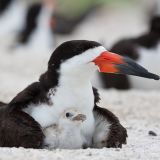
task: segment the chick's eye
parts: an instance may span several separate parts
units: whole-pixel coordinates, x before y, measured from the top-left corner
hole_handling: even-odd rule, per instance
[[[66,114],[67,119],[69,117],[70,117],[74,116],[70,113],[68,111]]]

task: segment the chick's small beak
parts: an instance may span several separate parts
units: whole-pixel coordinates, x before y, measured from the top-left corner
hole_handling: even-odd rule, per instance
[[[144,68],[129,58],[124,57],[117,54],[110,52],[106,51],[104,52],[103,52],[96,58],[91,62],[94,62],[98,67],[100,72],[109,73],[121,74],[132,75],[136,76],[143,77],[151,79],[159,80],[160,78],[158,75],[153,74],[149,72]]]
[[[82,122],[86,120],[86,115],[82,114],[79,114],[72,119],[75,121],[82,121]]]

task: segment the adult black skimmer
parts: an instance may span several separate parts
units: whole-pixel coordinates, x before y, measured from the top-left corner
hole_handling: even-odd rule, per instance
[[[49,48],[53,45],[53,37],[50,24],[49,24],[53,11],[53,5],[52,7],[50,3],[48,5],[47,0],[44,4],[43,0],[37,0],[31,1],[25,0],[26,6],[27,7],[24,24],[21,29],[17,37],[18,45],[19,46],[21,45],[19,44],[24,44],[24,46],[26,45],[33,50],[39,50],[39,48],[37,48],[37,45],[41,46],[41,50],[45,50]],[[17,43],[16,44],[17,46]]]
[[[152,71],[154,71],[160,74],[159,66],[160,54],[160,15],[156,15],[151,19],[150,26],[150,30],[146,33],[135,38],[125,39],[123,39],[114,44],[110,50],[124,56],[127,56],[138,62],[140,64],[144,66],[147,66]],[[102,80],[104,88],[128,89],[130,88],[145,89],[160,89],[160,84],[158,83],[149,81],[145,79],[142,79],[138,81],[135,77],[131,77],[124,75],[116,75],[110,74],[112,75],[101,74],[100,76]]]
[[[74,41],[69,41],[62,44],[56,48],[51,57],[48,64],[48,70],[43,74],[41,76],[38,82],[33,83],[17,95],[6,107],[2,107],[0,113],[1,114],[0,119],[1,129],[0,133],[1,137],[7,137],[7,139],[0,139],[0,146],[18,146],[30,147],[31,142],[35,148],[35,144],[40,147],[43,142],[43,132],[39,131],[40,130],[57,123],[61,113],[68,108],[77,108],[82,114],[86,115],[87,119],[83,123],[81,127],[81,131],[84,138],[84,145],[87,147],[92,145],[92,139],[94,136],[94,142],[98,144],[101,140],[105,147],[121,147],[126,141],[127,134],[125,128],[120,123],[114,114],[105,109],[103,109],[97,106],[97,102],[99,101],[99,96],[97,90],[93,88],[90,79],[96,70],[107,73],[126,74],[149,78],[152,79],[159,80],[159,76],[152,74],[132,60],[110,52],[105,49],[101,44],[93,41],[79,40],[72,40]],[[39,125],[39,130],[36,128],[39,132],[29,132]],[[25,123],[21,124],[21,119],[26,120]],[[96,135],[101,135],[101,138],[96,139]],[[38,138],[37,143],[32,141]],[[21,142],[23,143],[16,145],[16,142]],[[16,114],[19,120],[15,120]],[[15,135],[18,140],[15,141]],[[10,128],[6,127],[10,124]],[[21,140],[23,136],[25,140]],[[103,142],[105,138],[106,143]],[[16,132],[20,129],[19,133]],[[13,120],[12,116],[14,116],[14,120]],[[29,130],[27,133],[27,127]],[[40,143],[40,137],[42,141]],[[104,123],[106,124],[104,128]]]
[[[64,149],[76,149],[83,148],[83,137],[81,133],[81,124],[85,121],[87,117],[85,115],[81,114],[81,112],[75,108],[69,108],[61,113],[60,117],[57,124],[49,126],[43,130],[44,134],[48,136],[45,137],[44,144],[45,148],[50,149],[57,149],[55,148]]]
[[[19,42],[23,44],[27,43],[28,42],[30,37],[31,37],[32,33],[36,28],[37,27],[38,17],[41,11],[42,7],[41,0],[39,3],[35,2],[37,3],[30,4],[28,5],[27,12],[25,18],[25,23],[20,33],[19,32],[18,41]]]

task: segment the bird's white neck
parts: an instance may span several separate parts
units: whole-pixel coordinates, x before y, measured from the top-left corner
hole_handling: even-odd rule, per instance
[[[72,74],[73,75],[63,74],[59,77],[59,84],[56,89],[56,93],[52,97],[54,105],[54,109],[56,108],[61,112],[65,109],[73,107],[79,108],[82,110],[92,110],[94,105],[94,99],[92,87],[90,80],[91,75],[89,73],[87,74],[78,74],[76,75],[72,73]]]
[[[94,129],[94,119],[93,114],[94,100],[94,96],[91,82],[90,81],[91,75],[92,77],[92,72],[88,72],[82,71],[84,72],[78,74],[78,72],[73,72],[69,74],[61,74],[59,78],[59,85],[57,86],[55,94],[51,97],[51,99],[53,102],[53,110],[54,114],[56,111],[57,115],[58,115],[68,108],[76,108],[83,114],[87,116],[87,117],[86,121],[82,124],[81,129],[82,127],[82,134],[85,136],[87,145],[88,144],[91,143],[92,133],[93,135]]]

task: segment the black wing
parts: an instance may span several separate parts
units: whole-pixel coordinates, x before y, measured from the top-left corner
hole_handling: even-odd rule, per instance
[[[108,147],[108,148],[112,147],[115,148],[120,147],[121,149],[122,145],[122,144],[126,144],[127,135],[127,131],[126,130],[120,123],[117,117],[110,111],[104,108],[101,108],[97,106],[95,106],[94,109],[95,120],[97,120],[99,115],[100,116],[103,117],[105,120],[106,118],[106,123],[107,123],[111,124],[109,128],[109,133],[106,134],[106,143],[103,144],[107,145],[103,147]],[[96,127],[98,127],[97,125]]]
[[[121,149],[122,145],[122,144],[126,144],[127,135],[127,131],[126,130],[120,123],[118,118],[110,111],[105,108],[100,108],[102,107],[97,106],[97,104],[99,101],[100,100],[99,95],[97,89],[93,88],[93,90],[95,97],[95,104],[93,112],[94,112],[95,119],[98,123],[95,122],[97,128],[100,124],[101,123],[109,123],[110,125],[109,129],[109,133],[106,133],[106,138],[103,138],[107,141],[104,144],[106,145],[102,147],[109,147],[107,148],[113,147],[115,148],[120,147]],[[100,117],[104,119],[103,121],[99,121],[99,119]]]
[[[20,110],[16,110],[11,112],[12,113],[8,113],[5,106],[1,108],[0,109],[0,147],[15,147],[34,148],[42,148],[44,135],[39,124],[31,117],[26,113]]]
[[[8,105],[7,104],[1,101],[0,102],[0,107],[4,106]]]
[[[36,103],[34,104],[41,102],[47,101],[47,99],[46,95],[41,87],[40,83],[38,82],[34,82],[36,83],[33,83],[26,88],[18,94],[17,95],[8,105],[8,109],[11,111],[15,109],[21,109],[26,107],[31,103]]]
[[[4,102],[0,103],[0,147],[15,147],[36,148],[42,148],[44,136],[41,127],[38,122],[35,121],[31,116],[21,110],[29,105],[27,104],[34,103],[38,103],[39,101],[43,101],[44,99],[42,95],[43,93],[40,85],[39,82],[35,82],[29,86],[17,95],[8,105],[3,103]]]

